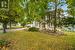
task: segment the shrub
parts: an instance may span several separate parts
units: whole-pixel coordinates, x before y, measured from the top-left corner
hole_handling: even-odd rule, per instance
[[[39,29],[35,27],[32,27],[28,29],[28,31],[35,32],[39,31]]]
[[[0,48],[7,47],[9,47],[10,42],[5,40],[0,40]]]

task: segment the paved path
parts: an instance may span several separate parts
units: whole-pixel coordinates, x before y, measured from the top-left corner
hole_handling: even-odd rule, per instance
[[[19,28],[15,29],[8,29],[6,30],[7,32],[12,31],[17,31],[27,29],[25,28]],[[2,31],[4,30],[0,30],[0,33],[4,32]]]
[[[24,30],[26,28],[19,28],[15,29],[9,29],[6,31],[15,31]]]

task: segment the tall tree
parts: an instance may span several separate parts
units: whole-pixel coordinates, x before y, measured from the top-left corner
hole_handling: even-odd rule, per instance
[[[10,25],[12,21],[19,21],[17,20],[21,18],[19,17],[20,15],[21,13],[22,15],[21,10],[21,9],[19,5],[19,0],[10,0],[9,3],[9,10],[5,11],[7,10],[0,10],[0,17],[1,21],[0,22],[3,23],[3,32],[6,33],[6,28],[8,23],[10,22]]]
[[[74,18],[73,20],[74,22],[75,17],[75,0],[67,0],[68,10],[68,12],[70,15],[71,16]],[[71,23],[73,28],[74,28],[74,24],[75,25],[72,21],[72,23]]]

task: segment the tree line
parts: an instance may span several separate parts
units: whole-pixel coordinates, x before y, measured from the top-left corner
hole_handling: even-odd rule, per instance
[[[74,0],[10,0],[10,4],[9,9],[8,11],[2,10],[0,10],[0,22],[3,23],[4,32],[7,32],[5,31],[8,23],[10,24],[10,29],[11,27],[11,23],[18,22],[22,24],[24,27],[25,24],[32,23],[34,21],[38,22],[39,24],[39,28],[43,27],[42,28],[42,29],[46,29],[46,24],[50,29],[53,25],[53,32],[57,32],[57,28],[62,28],[64,26],[69,25],[67,26],[72,25],[74,28],[75,22],[75,17],[74,19],[75,13],[74,15],[75,11],[75,6],[74,2],[75,4]],[[67,11],[68,16],[66,17],[63,13],[66,11],[62,9],[61,7],[66,4],[67,6],[67,8],[66,13]]]

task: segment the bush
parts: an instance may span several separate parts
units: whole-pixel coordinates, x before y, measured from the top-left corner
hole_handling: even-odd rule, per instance
[[[5,40],[0,40],[0,48],[3,48],[5,45],[5,47],[9,47],[10,42]]]
[[[32,27],[28,29],[28,31],[35,32],[39,31],[39,29],[35,27]]]

